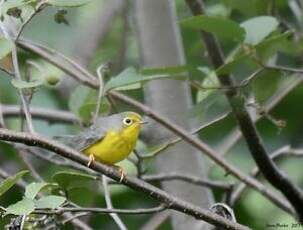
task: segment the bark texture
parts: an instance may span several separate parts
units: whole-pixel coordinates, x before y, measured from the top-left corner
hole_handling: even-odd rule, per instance
[[[185,63],[183,49],[180,32],[177,23],[174,1],[166,0],[136,0],[136,17],[138,37],[140,48],[141,61],[144,67],[160,67],[181,65]],[[188,83],[184,81],[172,80],[156,80],[147,84],[145,91],[145,97],[146,103],[154,109],[172,120],[183,127],[189,129],[191,125],[185,115],[192,104]],[[169,172],[181,172],[193,174],[202,178],[206,177],[205,159],[190,146],[186,143],[182,142],[161,153],[156,160],[157,170],[162,173]],[[194,185],[175,181],[177,182],[163,182],[162,185],[166,191],[195,204],[205,208],[209,207],[212,197],[208,190]],[[179,213],[173,212],[172,217],[173,229],[204,229],[208,228],[207,224]],[[151,135],[151,143],[158,143],[171,137],[173,134],[160,126],[153,124],[149,131]]]

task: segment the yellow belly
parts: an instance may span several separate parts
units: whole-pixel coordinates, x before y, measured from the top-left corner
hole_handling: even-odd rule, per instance
[[[131,153],[135,146],[136,140],[130,140],[129,138],[125,138],[120,134],[116,132],[108,132],[106,136],[101,140],[97,142],[83,151],[86,155],[94,155],[96,161],[102,162],[103,163],[112,165],[118,162],[123,160]]]

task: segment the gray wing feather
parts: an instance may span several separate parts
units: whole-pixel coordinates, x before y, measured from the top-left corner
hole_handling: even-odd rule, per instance
[[[57,136],[53,138],[56,139],[73,148],[79,151],[83,151],[85,149],[103,138],[109,130],[118,131],[122,128],[121,127],[122,114],[117,114],[107,117],[99,117],[95,124],[85,130],[77,135],[76,135]]]

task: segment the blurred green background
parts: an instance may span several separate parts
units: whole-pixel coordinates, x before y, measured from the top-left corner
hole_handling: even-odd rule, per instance
[[[302,1],[272,0],[219,0],[207,1],[207,13],[223,19],[231,19],[239,23],[258,16],[267,15],[275,18],[280,24],[265,39],[269,39],[290,31],[289,35],[279,40],[264,45],[257,53],[264,63],[273,63],[298,68],[302,67],[302,11],[303,5]],[[77,61],[90,40],[86,29],[91,26],[98,30],[99,24],[95,20],[109,2],[98,0],[86,5],[75,8],[66,8],[67,12],[66,17],[69,25],[56,23],[53,18],[59,8],[52,7],[47,8],[37,15],[26,28],[22,36],[55,49]],[[136,34],[133,0],[128,2],[129,6],[118,11],[108,24],[108,29],[100,42],[96,46],[88,63],[89,68],[93,73],[99,65],[105,62],[112,62],[112,75],[115,76],[127,67],[133,66],[137,68],[139,64],[139,50]],[[279,102],[270,113],[272,120],[264,118],[257,125],[269,153],[285,145],[291,145],[299,148],[302,144],[302,137],[303,125],[301,100],[303,96],[302,86],[299,84]],[[80,116],[79,109],[95,98],[96,93],[91,90],[84,94],[82,88],[80,94],[76,94],[77,86],[70,90],[68,95],[62,94],[62,83],[67,77],[55,68],[44,62],[32,54],[20,50],[20,60],[23,65],[26,59],[34,60],[42,65],[46,76],[53,75],[60,78],[60,82],[53,87],[46,83],[36,88],[32,99],[31,106],[64,110],[68,110]],[[258,193],[250,190],[243,194],[242,198],[236,203],[235,214],[240,223],[247,225],[254,229],[264,229],[265,223],[295,223],[294,219],[276,207]],[[303,76],[287,72],[265,71],[247,87],[243,88],[241,92],[248,97],[254,97],[258,105],[262,106],[276,94],[287,87],[293,80]],[[195,105],[193,109],[186,114],[186,119],[197,119],[200,123],[204,123],[230,110],[224,98],[222,90],[213,90],[205,95],[201,95],[206,92],[192,86],[192,94]],[[192,66],[197,66],[212,71],[203,55],[205,51],[197,32],[185,26],[181,26],[181,30],[187,63]],[[115,185],[112,189],[113,206],[121,208],[131,208],[152,207],[157,204],[146,196],[119,185]],[[69,191],[69,199],[82,206],[93,206],[104,207],[105,203],[101,190],[96,190],[97,185],[94,181],[86,186],[76,186]],[[206,129],[200,133],[200,138],[218,150],[225,139],[236,126],[233,116],[229,117]],[[26,168],[16,151],[9,144],[0,142],[0,168],[11,174]],[[226,158],[243,171],[248,173],[255,165],[243,140],[241,140],[227,152]],[[20,105],[20,100],[16,88],[12,85],[8,75],[0,71],[0,104]],[[56,135],[75,132],[79,130],[79,126],[63,124],[57,124],[35,120],[34,125],[37,132],[50,137]],[[303,178],[301,163],[297,158],[283,158],[279,163],[280,167],[288,173],[294,183],[302,186]],[[238,81],[244,80],[257,68],[251,59],[247,60],[243,59],[232,68],[232,72]],[[65,169],[41,160],[32,158],[36,169],[43,177],[47,181],[51,182],[54,174],[59,171]],[[117,229],[116,225],[108,215],[94,215],[87,217],[93,229]],[[5,207],[21,199],[24,191],[15,186],[11,191],[0,197],[0,204]],[[121,215],[122,219],[130,229],[139,229],[152,215],[134,216]],[[222,37],[218,37],[227,57],[237,46],[238,42]],[[177,12],[180,21],[191,16],[183,0],[176,0]],[[225,176],[225,172],[217,167],[213,167],[210,173],[210,178],[228,181],[236,181],[230,176]],[[8,127],[16,130],[20,129],[20,118],[5,118]],[[204,78],[199,78],[202,72],[192,71],[189,77],[198,80],[202,85],[211,74],[204,74]],[[142,94],[142,88],[124,91],[129,95],[143,101]],[[135,173],[135,169],[131,163],[123,162],[130,174]],[[144,162],[148,172],[153,172],[153,160]],[[9,216],[0,220],[1,230],[9,221]],[[282,120],[286,123],[285,127],[279,127],[273,121]],[[168,219],[159,229],[171,229]],[[129,108],[122,104],[117,104],[120,112]],[[140,149],[144,152],[150,148],[141,143]],[[28,182],[32,182],[33,178],[28,175],[23,178]],[[291,6],[295,2],[298,7],[297,11]],[[216,196],[219,201],[221,195],[216,190]],[[72,229],[71,225],[65,228]]]

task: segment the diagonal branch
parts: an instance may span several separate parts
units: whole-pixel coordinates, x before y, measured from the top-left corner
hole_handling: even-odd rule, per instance
[[[241,96],[236,88],[234,88],[234,80],[232,76],[227,74],[217,76],[221,84],[226,87],[232,87],[226,91],[226,97],[227,97],[238,122],[241,131],[246,141],[250,151],[256,163],[267,180],[276,188],[281,191],[286,198],[292,205],[295,209],[299,217],[299,220],[303,222],[303,194],[299,187],[292,183],[288,177],[281,171],[279,169],[269,156],[266,151],[261,138],[245,106],[245,99]],[[220,47],[215,37],[211,34],[201,30],[201,36],[209,55],[209,59],[213,67],[216,69],[224,64],[224,57]],[[199,15],[204,14],[204,10],[203,1],[193,0],[185,0],[194,15]]]
[[[139,179],[126,176],[123,180],[122,183],[136,190],[147,194],[161,203],[165,204],[167,208],[176,210],[187,214],[210,223],[216,226],[224,227],[230,229],[250,229],[242,225],[229,221],[224,218],[209,211],[184,201],[161,190]],[[82,154],[68,147],[38,135],[4,129],[0,129],[0,140],[21,143],[31,146],[37,146],[54,152],[64,157],[77,162],[82,165],[86,165],[89,159]],[[109,177],[117,181],[120,181],[120,173],[112,167],[95,162],[90,166],[93,170]]]

